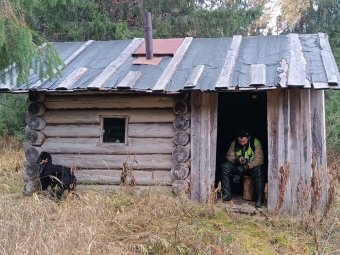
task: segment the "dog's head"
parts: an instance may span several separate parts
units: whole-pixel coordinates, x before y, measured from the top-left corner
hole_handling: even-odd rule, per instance
[[[52,164],[52,159],[51,155],[47,152],[46,151],[42,151],[39,156],[37,162],[39,164]]]

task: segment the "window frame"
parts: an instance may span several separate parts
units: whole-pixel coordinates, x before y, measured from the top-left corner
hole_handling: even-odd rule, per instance
[[[124,146],[128,145],[128,116],[124,115],[100,115],[100,145],[109,145],[120,146]],[[103,141],[104,127],[104,119],[107,119],[105,118],[118,119],[124,119],[125,121],[125,133],[124,137],[125,139],[124,143],[105,142]]]

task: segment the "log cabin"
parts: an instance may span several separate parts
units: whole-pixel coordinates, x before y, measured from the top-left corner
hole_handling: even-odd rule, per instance
[[[54,44],[64,62],[61,77],[42,80],[34,73],[27,84],[19,87],[14,84],[5,83],[0,86],[1,92],[28,93],[27,119],[25,150],[25,178],[28,187],[38,174],[37,157],[42,150],[52,154],[54,163],[67,166],[76,165],[79,184],[89,187],[95,186],[110,189],[127,183],[137,188],[156,185],[166,190],[172,190],[175,194],[186,193],[194,200],[206,202],[220,178],[220,164],[224,161],[227,149],[239,126],[248,126],[252,134],[261,140],[264,148],[268,187],[267,209],[293,215],[302,206],[310,207],[315,199],[311,190],[314,176],[319,172],[323,191],[319,202],[321,208],[327,201],[327,168],[325,134],[325,109],[324,90],[340,88],[340,75],[326,33],[315,34],[242,37],[237,35],[230,38],[177,38],[152,40],[152,54],[150,58],[143,38],[127,40],[74,42],[63,42]]]

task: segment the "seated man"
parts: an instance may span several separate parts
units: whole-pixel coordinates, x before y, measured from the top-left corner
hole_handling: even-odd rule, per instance
[[[255,185],[256,196],[255,205],[257,207],[263,206],[264,200],[264,188],[265,184],[264,175],[264,169],[263,164],[264,160],[262,146],[260,141],[256,138],[252,138],[247,131],[243,130],[238,133],[237,137],[231,144],[228,151],[226,156],[227,162],[224,162],[221,167],[222,173],[222,197],[223,201],[228,201],[232,199],[231,192],[231,179],[233,179],[234,175],[250,175],[252,178]]]

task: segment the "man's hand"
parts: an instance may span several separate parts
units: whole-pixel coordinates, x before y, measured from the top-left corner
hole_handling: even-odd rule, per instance
[[[247,162],[247,160],[245,158],[241,157],[239,157],[239,161],[241,165],[245,165]]]

